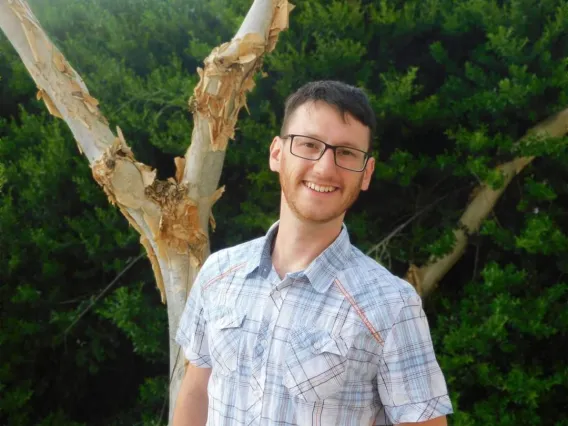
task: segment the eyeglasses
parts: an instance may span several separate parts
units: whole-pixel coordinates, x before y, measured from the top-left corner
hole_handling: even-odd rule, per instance
[[[291,154],[297,157],[313,161],[319,160],[329,148],[333,151],[335,164],[341,168],[356,172],[360,172],[364,170],[370,155],[368,152],[345,146],[338,146],[330,145],[320,140],[306,136],[293,134],[289,134],[282,137],[284,139],[290,138],[290,150]]]

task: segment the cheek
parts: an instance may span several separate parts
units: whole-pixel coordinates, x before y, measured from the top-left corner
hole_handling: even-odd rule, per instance
[[[299,162],[294,161],[294,159],[284,159],[283,157],[281,164],[281,173],[287,177],[291,179],[300,179],[304,175],[307,170],[307,166]]]
[[[341,184],[347,189],[348,188],[353,189],[358,188],[361,184],[361,177],[351,172],[345,170],[337,169],[340,171],[339,175]]]
[[[342,181],[345,189],[348,189],[349,193],[355,192],[359,192],[360,190],[364,190],[365,185],[365,181],[362,175],[358,175],[350,174],[352,175],[342,176]]]

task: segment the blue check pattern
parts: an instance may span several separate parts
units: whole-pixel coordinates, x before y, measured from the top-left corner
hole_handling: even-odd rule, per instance
[[[381,425],[426,421],[453,412],[445,381],[435,356],[427,320],[419,297],[412,286],[395,276],[351,245],[345,225],[335,241],[303,271],[292,273],[281,279],[272,266],[270,247],[278,228],[276,222],[264,237],[212,254],[203,265],[188,299],[176,337],[190,363],[198,367],[213,368],[208,388],[209,400],[208,425],[316,426]]]

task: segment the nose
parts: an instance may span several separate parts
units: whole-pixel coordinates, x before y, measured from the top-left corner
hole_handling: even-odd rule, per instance
[[[321,175],[325,175],[327,174],[334,173],[336,168],[334,156],[334,152],[330,149],[327,149],[319,160],[315,162],[314,169],[315,172]]]

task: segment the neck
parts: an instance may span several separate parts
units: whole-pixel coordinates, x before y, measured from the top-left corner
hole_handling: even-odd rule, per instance
[[[328,247],[329,247],[341,232],[343,219],[343,215],[329,222],[323,223],[319,223],[309,222],[298,218],[282,203],[279,226],[272,255],[272,262],[277,273],[282,279],[288,272],[294,272],[303,270]]]

